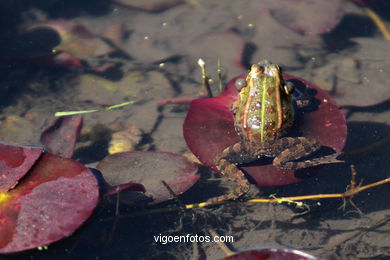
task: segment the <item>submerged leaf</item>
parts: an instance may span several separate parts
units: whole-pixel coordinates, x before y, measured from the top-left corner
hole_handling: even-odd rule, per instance
[[[208,33],[194,37],[187,47],[185,45],[184,51],[189,58],[189,63],[194,67],[198,68],[197,62],[199,58],[202,58],[205,62],[212,72],[217,68],[217,63],[218,59],[223,66],[224,75],[225,74],[232,76],[245,71],[244,67],[242,64],[242,59],[245,43],[244,39],[239,34],[228,31],[222,31],[224,32],[212,33]],[[216,48],[213,46],[223,46],[223,48]]]
[[[61,117],[56,120],[53,125],[52,125],[43,132],[41,136],[41,142],[45,147],[48,151],[54,154],[68,158],[71,158],[74,152],[76,143],[79,136],[82,125],[82,116],[69,116],[65,117]]]
[[[30,31],[37,30],[44,30],[50,29],[55,31],[59,35],[60,39],[60,44],[54,49],[57,51],[66,51],[75,55],[81,59],[87,59],[91,57],[100,56],[108,54],[114,51],[112,47],[102,39],[96,35],[90,32],[87,28],[80,24],[73,22],[65,20],[52,20],[44,23],[39,24],[29,28]]]
[[[146,1],[142,0],[114,0],[114,2],[122,5],[138,9],[145,11],[154,12],[159,12],[170,8],[180,4],[185,3],[185,0],[150,0]]]
[[[47,53],[42,55],[34,55],[31,60],[40,64],[61,67],[74,67],[86,69],[90,69],[96,72],[103,72],[115,65],[114,63],[106,61],[100,58],[111,53],[118,51],[115,47],[111,46],[106,40],[90,31],[82,25],[68,20],[59,19],[57,20],[52,20],[29,27],[27,31],[29,33],[43,34],[44,39],[46,36],[54,39],[53,35],[55,35],[57,39],[57,43],[52,43],[51,49],[51,53]]]
[[[341,20],[344,14],[340,0],[329,0],[325,1],[321,0],[278,0],[277,6],[270,8],[273,18],[283,25],[292,30],[304,34],[322,34],[331,31]]]
[[[349,56],[357,60],[359,69],[360,76],[362,80],[360,84],[352,83],[344,81],[340,81],[337,85],[336,94],[336,99],[340,105],[361,106],[368,106],[373,105],[387,101],[390,99],[390,89],[388,86],[388,76],[390,72],[390,68],[389,59],[384,54],[390,52],[390,46],[389,41],[380,39],[360,38],[351,39],[358,44],[357,52],[352,55],[350,53]],[[365,96],[361,96],[363,92]]]

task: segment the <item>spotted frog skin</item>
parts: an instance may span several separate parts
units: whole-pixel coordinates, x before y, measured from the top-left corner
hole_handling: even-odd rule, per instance
[[[244,174],[236,165],[257,160],[260,156],[273,157],[273,165],[282,169],[298,169],[305,168],[327,163],[341,162],[335,159],[330,160],[319,158],[303,161],[298,161],[303,157],[308,155],[318,150],[321,146],[317,140],[304,137],[283,137],[291,127],[294,121],[294,114],[292,98],[293,86],[284,82],[280,67],[265,60],[253,65],[250,70],[248,75],[245,80],[235,82],[236,86],[239,91],[239,97],[233,104],[231,109],[235,117],[234,124],[237,133],[241,138],[240,142],[234,144],[226,148],[213,159],[214,164],[221,174],[236,183],[236,188],[232,193],[209,199],[209,202],[217,202],[231,199],[235,199],[245,194],[249,189],[250,185]]]

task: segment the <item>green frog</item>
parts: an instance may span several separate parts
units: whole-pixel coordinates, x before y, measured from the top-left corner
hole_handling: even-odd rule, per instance
[[[233,104],[231,108],[235,118],[234,123],[235,129],[241,140],[239,142],[227,147],[213,159],[214,164],[221,174],[230,180],[235,182],[237,186],[232,193],[209,199],[209,202],[217,202],[231,199],[235,199],[245,194],[249,190],[250,184],[244,174],[236,165],[257,160],[260,156],[273,157],[273,166],[283,169],[290,169],[294,170],[329,163],[342,162],[334,158],[326,157],[302,161],[298,160],[320,149],[321,145],[317,140],[311,138],[301,137],[283,137],[289,130],[292,126],[294,121],[294,112],[292,94],[294,90],[294,86],[289,82],[285,82],[282,76],[281,70],[279,66],[268,61],[264,60],[252,66],[245,80],[236,80],[236,87],[239,92],[238,98]]]

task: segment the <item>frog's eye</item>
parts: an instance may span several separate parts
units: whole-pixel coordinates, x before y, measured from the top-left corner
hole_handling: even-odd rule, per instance
[[[236,80],[235,82],[235,86],[238,91],[239,91],[246,86],[246,80],[241,78],[241,79]]]
[[[284,89],[286,94],[289,95],[293,92],[295,87],[293,83],[289,81],[288,80],[285,84]]]

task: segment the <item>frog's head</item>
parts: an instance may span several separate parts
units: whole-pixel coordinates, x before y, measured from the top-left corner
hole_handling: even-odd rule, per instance
[[[282,74],[282,69],[276,64],[274,64],[267,60],[263,60],[259,62],[252,65],[246,78],[247,79],[238,79],[235,84],[236,89],[240,92],[244,88],[251,84],[248,82],[252,79],[257,79],[261,77],[267,77],[275,79],[277,82],[276,84],[280,86],[282,91],[288,96],[290,96],[294,90],[294,85],[290,82],[284,82]]]
[[[256,64],[252,65],[251,69],[249,73],[252,77],[265,76],[280,79],[280,85],[282,89],[286,95],[290,96],[294,90],[294,86],[292,82],[284,82],[282,74],[282,69],[276,64],[271,63],[267,60],[262,60]]]
[[[269,77],[281,77],[281,68],[276,64],[274,64],[268,61],[268,60],[264,60],[252,65],[252,66],[249,73],[252,77],[266,76]]]
[[[280,79],[282,74],[281,73],[281,69],[278,65],[274,64],[273,64],[267,60],[264,60],[259,62],[252,65],[249,71],[248,76],[246,79],[241,79],[237,80],[235,85],[238,91],[240,91],[245,87],[249,85],[249,81],[252,79],[257,79],[261,77],[270,77]]]

